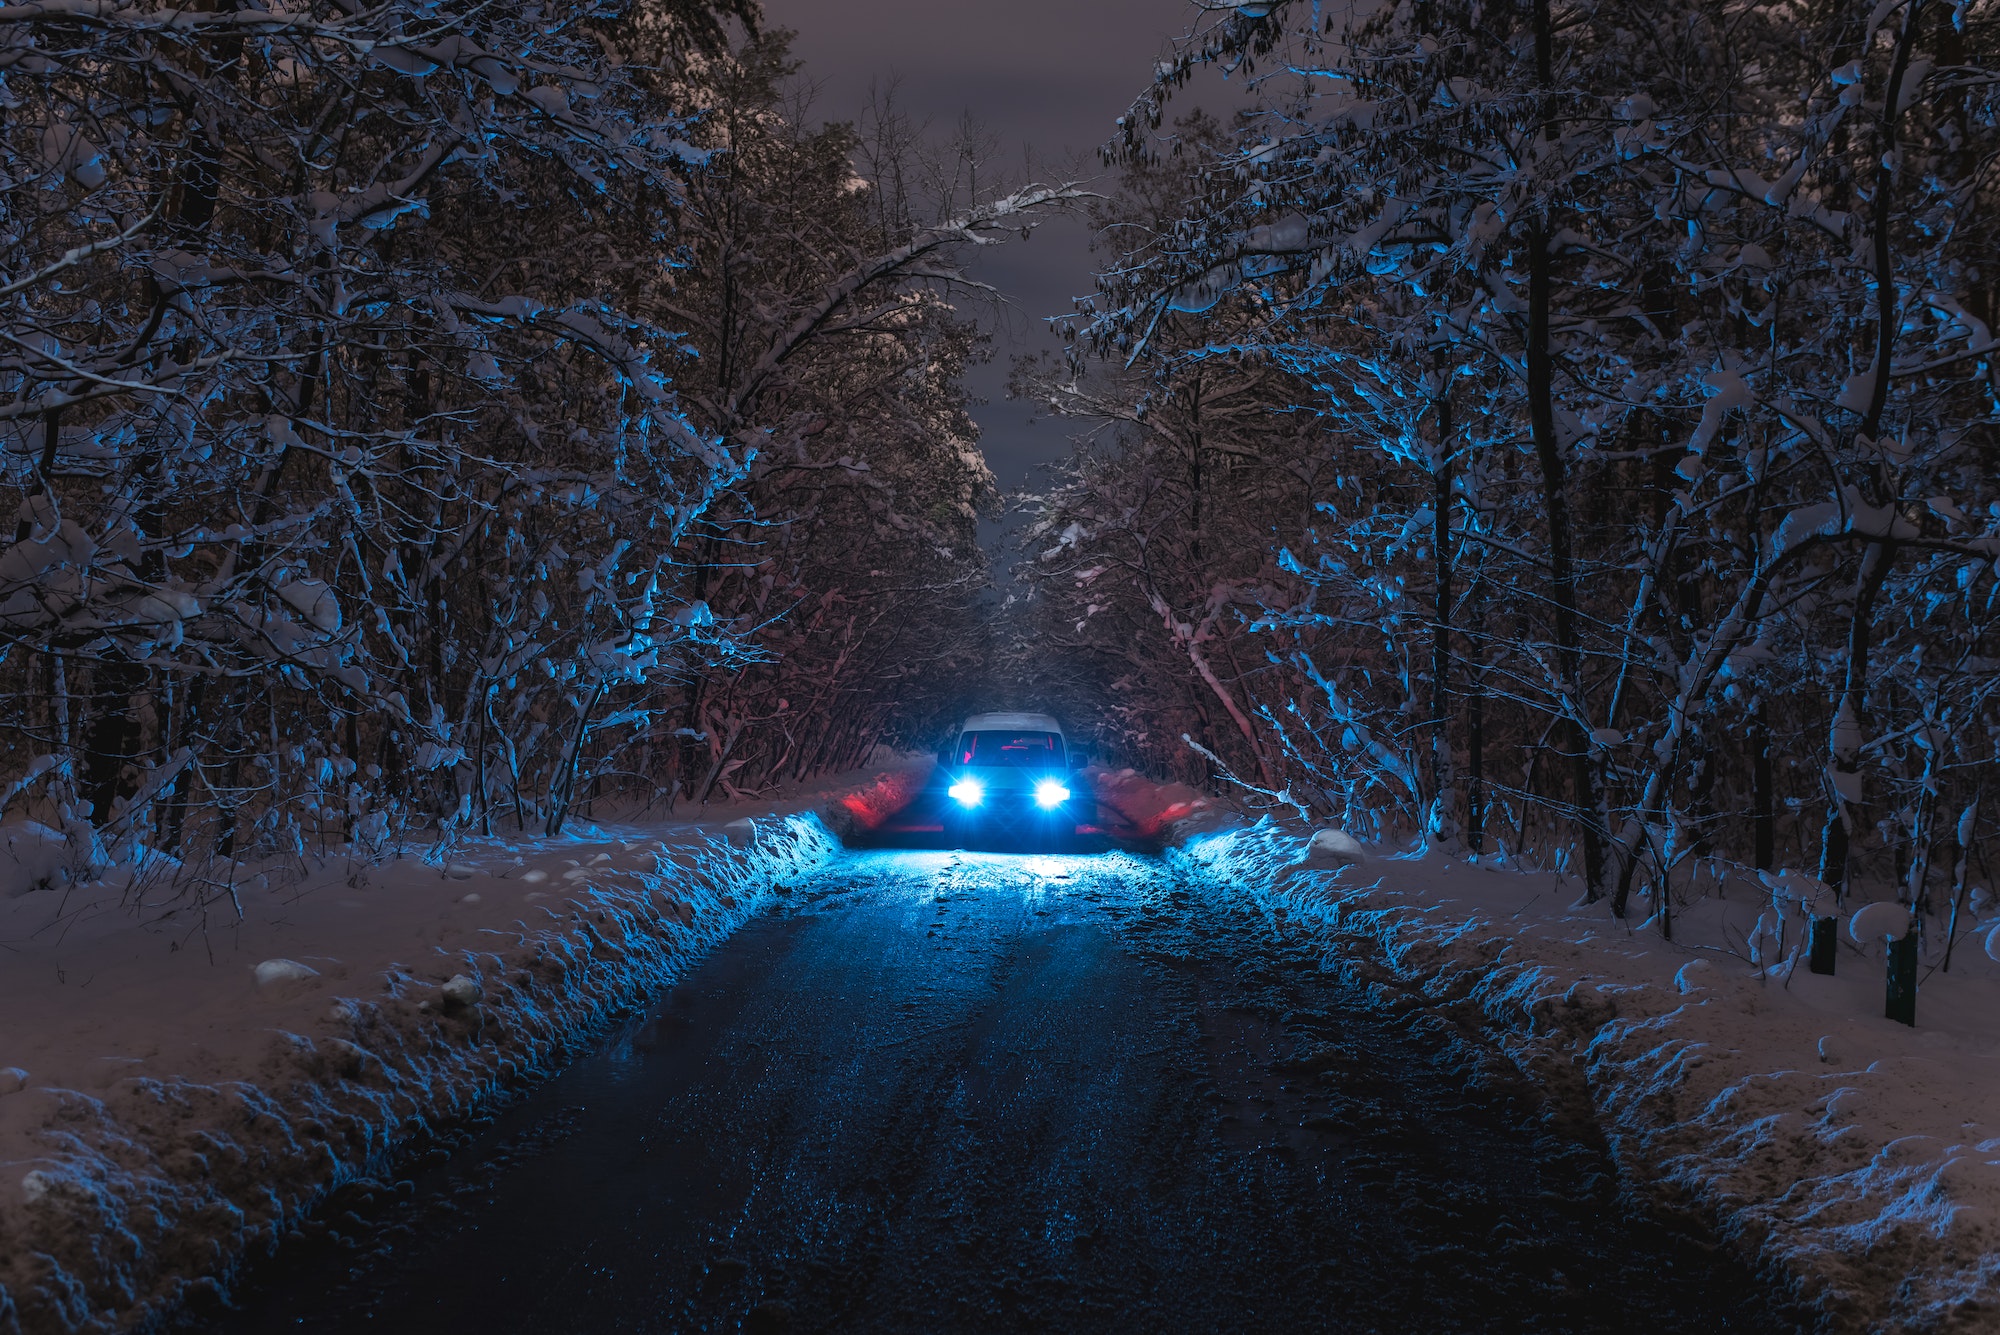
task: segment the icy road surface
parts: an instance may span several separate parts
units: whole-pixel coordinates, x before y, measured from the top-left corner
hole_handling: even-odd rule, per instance
[[[1135,857],[872,852],[852,854],[717,950],[648,1015],[398,1188],[333,1202],[323,1216],[331,1234],[293,1247],[252,1274],[235,1312],[200,1315],[201,1328],[228,1331],[407,1329],[496,1332],[705,1331],[1771,1331],[1790,1324],[1760,1304],[1748,1273],[1689,1238],[1627,1212],[1604,1153],[1547,1120],[1527,1090],[1411,1011],[1379,1006],[1323,968],[1317,947],[1293,932],[1174,881],[1160,863]]]

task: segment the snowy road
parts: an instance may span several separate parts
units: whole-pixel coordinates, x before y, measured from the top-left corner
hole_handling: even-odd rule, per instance
[[[231,1313],[199,1317],[200,1329],[575,1331],[992,1330],[1703,1331],[1784,1329],[1741,1268],[1622,1210],[1605,1157],[1541,1120],[1524,1086],[1480,1063],[1438,1030],[1341,983],[1303,938],[1173,881],[1158,862],[1122,854],[1033,857],[883,851],[852,854],[721,947],[647,1016],[395,1190],[351,1194],[323,1214],[332,1231],[259,1268]]]

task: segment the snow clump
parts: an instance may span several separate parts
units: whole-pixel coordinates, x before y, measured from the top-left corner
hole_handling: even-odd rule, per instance
[[[259,986],[264,986],[301,981],[318,976],[318,971],[306,965],[287,959],[278,958],[264,961],[255,967],[255,979]]]
[[[478,982],[463,974],[459,974],[452,977],[442,985],[441,991],[446,1004],[453,1007],[467,1008],[477,1003],[483,995],[482,989]]]
[[[1910,909],[1901,903],[1885,901],[1865,905],[1852,916],[1849,923],[1849,934],[1855,942],[1863,945],[1889,938],[1899,939],[1906,934],[1910,924]]]
[[[60,888],[69,882],[70,847],[63,834],[36,821],[21,821],[0,829],[0,892],[10,898],[39,890]]]
[[[1333,863],[1341,866],[1366,862],[1366,854],[1361,844],[1346,832],[1335,829],[1325,829],[1314,834],[1307,847],[1306,855],[1311,861]]]

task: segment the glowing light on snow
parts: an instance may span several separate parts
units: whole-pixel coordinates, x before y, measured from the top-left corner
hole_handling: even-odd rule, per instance
[[[841,806],[854,817],[859,828],[870,831],[876,830],[908,806],[922,788],[927,784],[929,776],[921,769],[901,769],[878,776],[864,788],[848,794],[840,799]]]

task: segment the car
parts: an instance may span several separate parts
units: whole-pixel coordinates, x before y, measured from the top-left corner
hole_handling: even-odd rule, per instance
[[[1087,763],[1087,755],[1070,744],[1060,723],[1050,715],[1035,713],[982,713],[967,717],[941,750],[939,774],[945,794],[943,828],[953,843],[963,844],[982,838],[1003,838],[1012,843],[1061,844],[1074,838],[1079,821],[1090,809],[1088,791],[1075,775]]]

